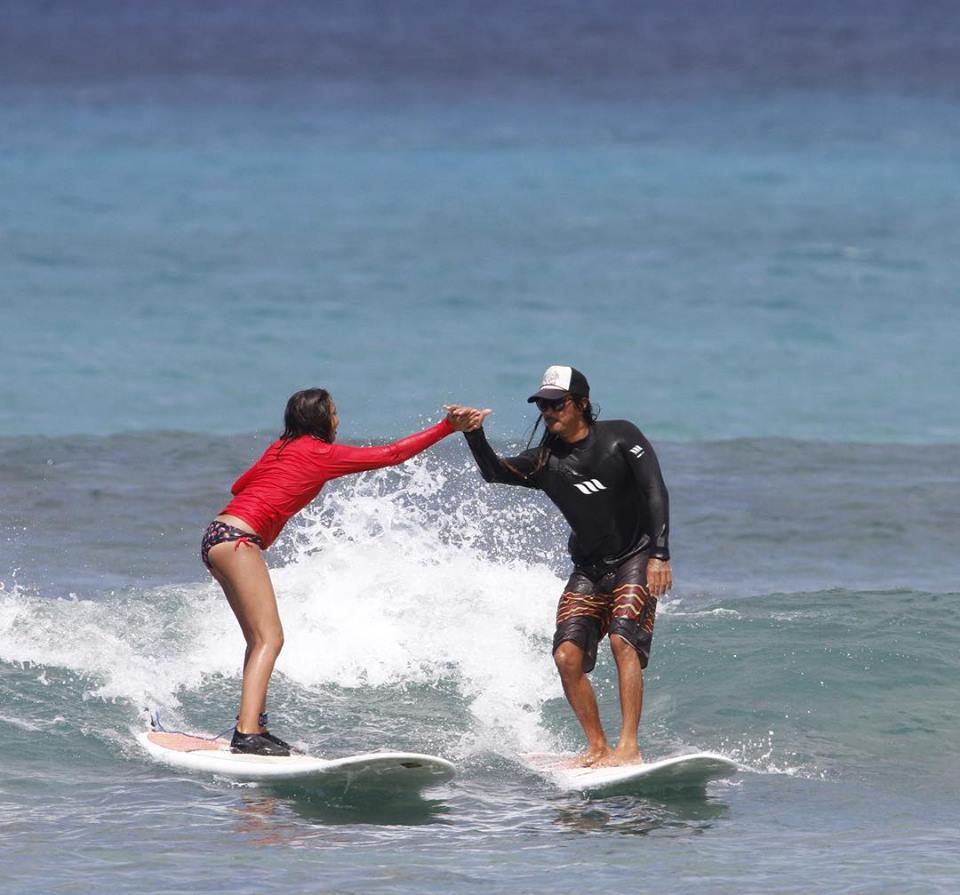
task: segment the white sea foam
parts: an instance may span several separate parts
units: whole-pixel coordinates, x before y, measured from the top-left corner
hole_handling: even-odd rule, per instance
[[[59,719],[43,723],[26,720],[4,714],[0,714],[0,724],[6,724],[31,733],[40,732],[44,732],[59,723]]]
[[[554,609],[561,583],[548,565],[490,553],[481,547],[489,522],[470,502],[446,509],[426,508],[442,484],[433,465],[421,461],[405,468],[402,488],[395,487],[395,474],[380,473],[355,480],[305,516],[292,561],[273,573],[288,639],[278,667],[302,684],[333,683],[344,688],[454,679],[475,717],[477,742],[490,744],[510,742],[528,749],[543,740],[538,708],[545,699],[558,695],[559,687],[548,655]]]
[[[223,615],[210,587],[191,593],[189,603],[170,591],[116,596],[100,600],[52,599],[15,589],[0,593],[0,660],[66,668],[91,681],[85,697],[124,698],[141,704],[153,694],[174,702],[176,689],[200,685],[205,669],[197,638],[169,637],[170,630],[188,626],[189,618],[171,619],[167,609],[189,606],[188,615],[218,619]]]
[[[285,564],[271,569],[287,639],[276,670],[302,687],[373,688],[411,683],[452,681],[474,715],[467,749],[531,749],[549,740],[540,726],[540,705],[561,693],[548,652],[555,604],[562,582],[547,564],[494,555],[479,545],[489,521],[467,504],[444,512],[428,507],[439,486],[435,467],[415,462],[401,472],[379,473],[349,480],[301,518]],[[66,667],[90,679],[89,696],[176,707],[184,693],[203,689],[207,675],[237,676],[244,646],[239,628],[217,586],[212,583],[129,593],[98,600],[52,600],[15,590],[0,593],[0,659]]]
[[[742,617],[741,613],[736,610],[723,607],[691,610],[684,610],[680,608],[681,600],[672,600],[668,597],[660,602],[657,610],[659,615],[668,615],[675,618],[688,618],[709,617],[738,619]]]

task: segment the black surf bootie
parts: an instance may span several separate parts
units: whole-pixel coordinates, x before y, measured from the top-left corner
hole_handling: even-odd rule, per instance
[[[268,730],[264,730],[260,735],[280,747],[286,749],[288,753],[295,751],[290,745],[290,744],[273,734]]]
[[[273,734],[269,730],[265,729],[259,735],[280,747],[288,750],[288,754],[292,752],[300,752],[294,748],[290,744]],[[258,722],[261,727],[265,728],[268,723],[269,717],[267,712],[262,712],[259,716]],[[239,713],[235,719],[235,723],[239,723]]]
[[[235,753],[241,753],[274,756],[290,756],[290,747],[280,739],[264,733],[252,733],[246,734],[235,730],[231,742],[231,751]]]

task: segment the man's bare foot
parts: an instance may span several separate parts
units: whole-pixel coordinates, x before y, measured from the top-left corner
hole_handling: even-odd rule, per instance
[[[572,759],[569,766],[573,768],[592,767],[600,766],[598,764],[613,753],[608,747],[600,749],[589,749]]]
[[[591,765],[594,767],[613,767],[643,763],[642,755],[638,749],[621,750],[618,748],[609,752]]]

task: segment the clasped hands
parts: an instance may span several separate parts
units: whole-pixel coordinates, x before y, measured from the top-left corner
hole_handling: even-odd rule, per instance
[[[462,405],[453,404],[444,405],[443,409],[447,412],[447,421],[455,431],[466,432],[473,431],[481,427],[485,418],[492,413],[491,409],[478,409]]]

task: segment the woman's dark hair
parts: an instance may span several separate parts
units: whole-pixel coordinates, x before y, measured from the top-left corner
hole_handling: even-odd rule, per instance
[[[300,391],[292,395],[287,402],[284,418],[285,429],[279,438],[285,442],[304,435],[311,435],[326,441],[330,441],[332,424],[332,400],[328,390],[321,388],[313,388]]]

